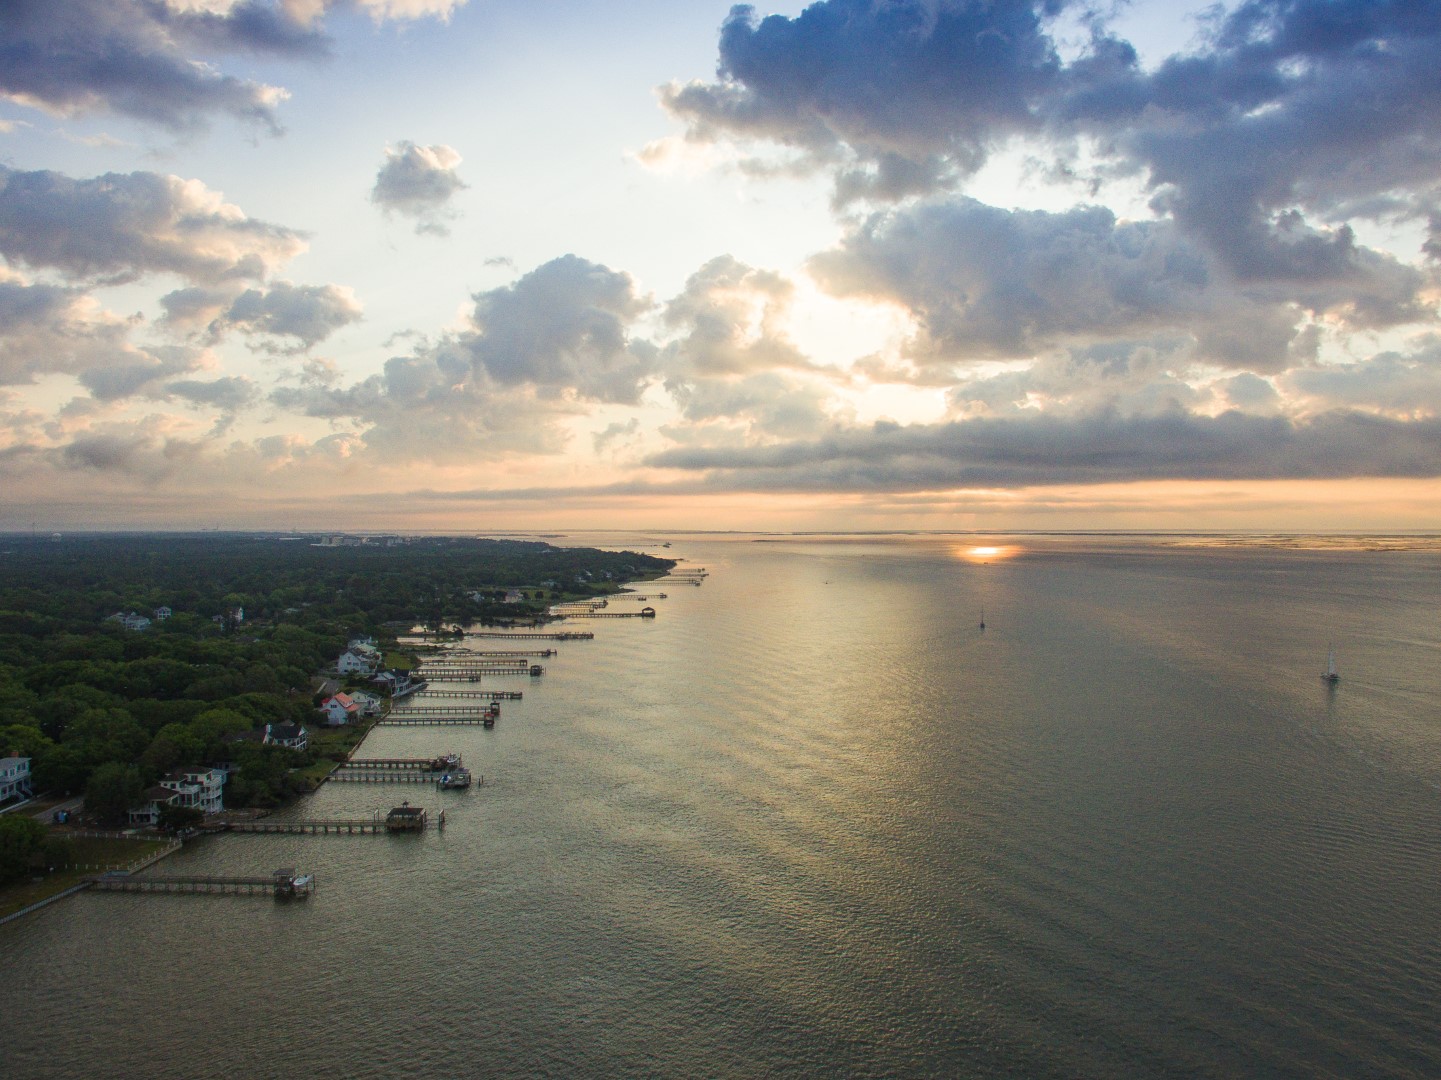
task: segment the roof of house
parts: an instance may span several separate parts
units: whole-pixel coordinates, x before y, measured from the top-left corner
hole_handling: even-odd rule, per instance
[[[306,730],[302,725],[288,724],[269,725],[268,732],[272,739],[282,739],[286,740],[299,738],[305,736]]]

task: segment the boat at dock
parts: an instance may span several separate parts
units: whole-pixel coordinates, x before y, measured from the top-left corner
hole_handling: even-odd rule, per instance
[[[437,781],[437,786],[444,790],[455,790],[469,788],[472,782],[472,777],[468,770],[461,768],[445,774]]]

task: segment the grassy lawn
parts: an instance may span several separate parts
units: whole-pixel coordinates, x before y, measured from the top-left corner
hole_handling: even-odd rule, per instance
[[[317,756],[316,763],[299,771],[299,775],[305,779],[312,787],[317,786],[333,771],[337,764],[337,757],[348,757],[373,726],[374,720],[367,720],[360,723],[334,728],[318,727],[312,730],[310,736],[310,748]]]
[[[82,865],[92,864],[110,867],[122,867],[162,848],[169,841],[148,839],[127,840],[91,838],[77,838],[73,842],[75,848],[74,861]],[[83,879],[101,871],[90,869],[57,871],[43,876],[40,880],[29,879],[0,888],[0,918],[81,883]]]

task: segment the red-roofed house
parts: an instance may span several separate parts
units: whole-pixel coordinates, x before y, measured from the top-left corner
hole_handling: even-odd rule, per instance
[[[337,693],[323,702],[321,709],[325,716],[327,724],[331,726],[340,726],[358,719],[361,714],[361,707],[350,695],[343,693]]]

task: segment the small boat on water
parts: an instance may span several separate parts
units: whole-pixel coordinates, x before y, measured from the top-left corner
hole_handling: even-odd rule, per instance
[[[468,770],[462,768],[443,775],[438,782],[438,787],[444,790],[463,789],[471,786],[472,778]]]
[[[1328,653],[1328,659],[1326,671],[1322,673],[1321,678],[1325,682],[1331,685],[1338,683],[1340,678],[1336,668],[1334,649],[1330,649]]]

